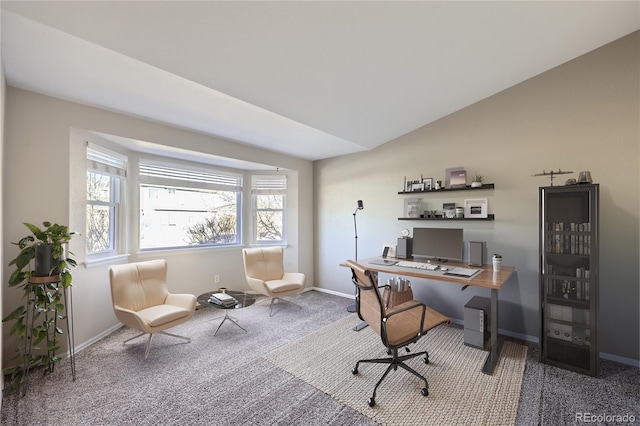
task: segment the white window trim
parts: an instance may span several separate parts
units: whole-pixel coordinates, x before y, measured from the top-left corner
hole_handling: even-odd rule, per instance
[[[270,174],[266,175],[254,174],[251,177],[251,215],[252,221],[250,243],[251,246],[287,246],[287,206],[286,202],[287,198],[287,176],[283,174]],[[257,241],[257,195],[283,195],[282,209],[271,209],[271,211],[282,211],[282,238],[278,240]],[[260,211],[267,211],[265,208]]]
[[[105,251],[94,253],[88,253],[85,246],[85,264],[93,264],[109,260],[115,257],[127,256],[123,254],[127,245],[126,239],[125,224],[126,185],[127,169],[128,160],[127,156],[110,150],[99,145],[87,141],[86,162],[86,166],[85,177],[87,172],[91,172],[108,176],[112,178],[113,190],[112,196],[117,200],[107,202],[86,200],[85,205],[100,205],[114,207],[114,220],[113,229],[110,230],[113,241],[113,248]]]

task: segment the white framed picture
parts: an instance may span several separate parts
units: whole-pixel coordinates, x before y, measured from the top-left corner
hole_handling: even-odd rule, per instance
[[[414,218],[418,218],[420,214],[420,206],[421,198],[408,198],[404,200],[404,212],[403,217]]]
[[[465,199],[465,205],[464,218],[488,218],[488,199],[483,198],[481,199]]]

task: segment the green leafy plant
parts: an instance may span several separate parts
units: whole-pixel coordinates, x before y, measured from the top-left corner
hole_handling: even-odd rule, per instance
[[[77,266],[77,262],[72,258],[73,253],[65,250],[65,246],[74,236],[75,232],[69,232],[66,226],[43,221],[43,228],[29,223],[23,223],[32,233],[11,244],[17,245],[20,251],[16,258],[10,261],[9,266],[15,267],[9,278],[9,287],[23,288],[23,297],[28,302],[18,307],[1,321],[6,322],[13,322],[9,336],[17,335],[19,339],[16,349],[17,365],[7,368],[4,372],[11,377],[3,390],[6,395],[15,392],[22,382],[25,368],[44,367],[44,375],[53,371],[53,365],[61,359],[55,354],[60,348],[57,337],[64,332],[57,325],[57,320],[66,319],[65,307],[61,290],[69,287],[72,283],[71,269]],[[45,275],[53,277],[53,279],[35,279],[37,273],[31,267],[35,266],[37,252],[44,246],[50,246],[51,266]],[[33,326],[27,331],[27,319]],[[30,352],[29,347],[38,352],[38,356]],[[40,346],[45,341],[45,348]]]

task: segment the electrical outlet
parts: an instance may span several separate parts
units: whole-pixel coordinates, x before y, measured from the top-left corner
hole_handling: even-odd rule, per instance
[[[214,277],[214,281],[215,283],[219,283],[220,279],[220,276],[219,275],[215,275]]]

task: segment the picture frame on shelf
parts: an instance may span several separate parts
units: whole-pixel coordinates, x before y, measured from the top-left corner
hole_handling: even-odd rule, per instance
[[[421,210],[420,206],[421,202],[420,198],[408,198],[404,200],[404,208],[403,217],[410,218],[418,218],[420,214]]]
[[[448,202],[450,203],[443,203],[443,217],[446,218],[455,218],[455,212],[456,204],[454,203]]]
[[[425,187],[423,182],[415,181],[412,184],[411,190],[412,192],[419,191],[424,191],[424,189]]]
[[[453,168],[449,168],[445,169],[445,176],[444,189],[448,189],[452,188],[452,184],[451,180],[452,174],[459,172],[465,172],[465,186],[466,184],[466,172],[464,168],[465,167],[451,167]]]
[[[433,188],[433,178],[423,178],[422,182],[423,182],[425,192],[426,191],[431,191]]]
[[[451,171],[450,178],[450,188],[465,188],[466,186],[466,170],[453,170],[455,171]]]
[[[488,218],[488,198],[476,198],[474,199],[466,199],[464,206],[464,218]]]

